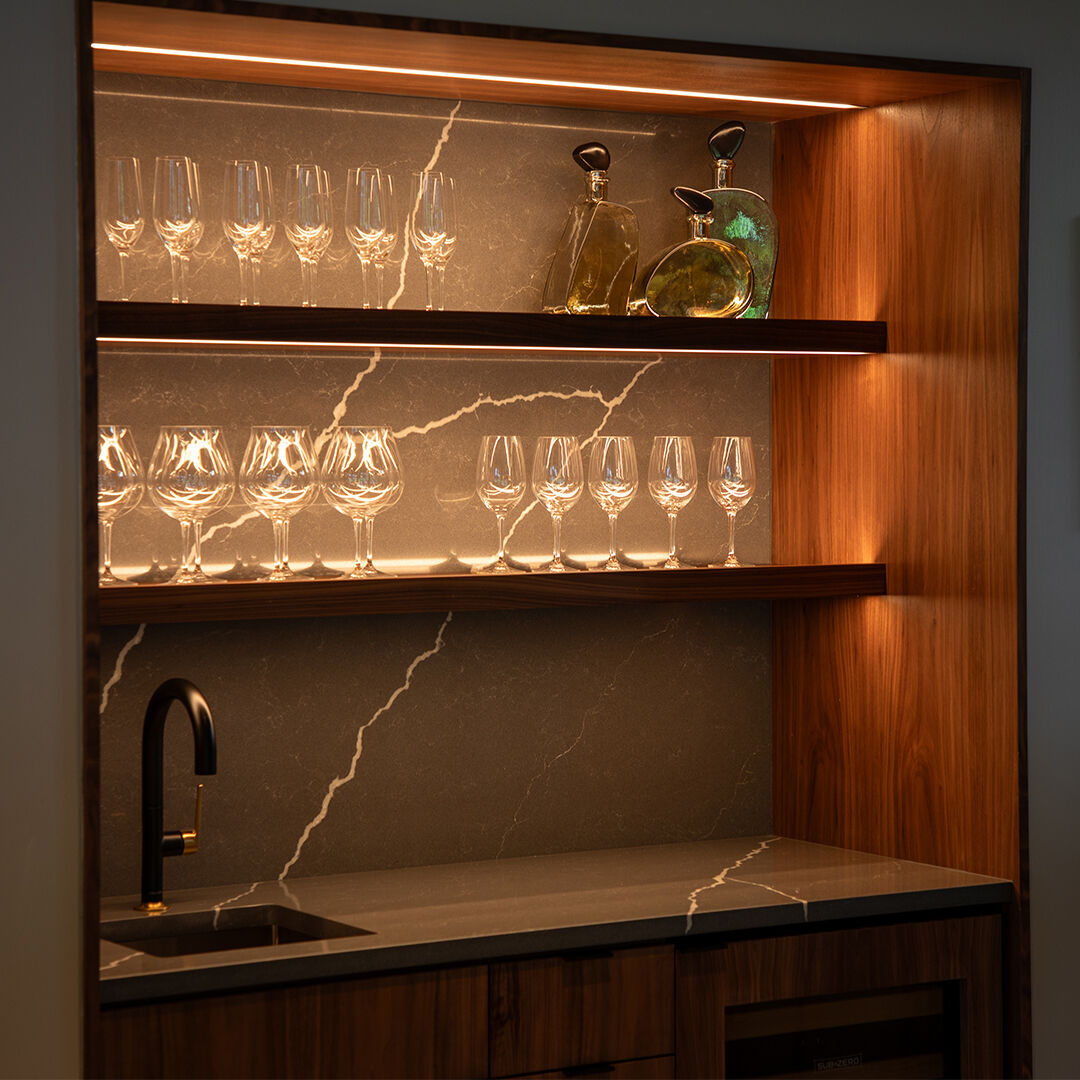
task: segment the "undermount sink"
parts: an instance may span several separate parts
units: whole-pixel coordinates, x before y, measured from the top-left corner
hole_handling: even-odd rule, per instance
[[[105,940],[156,956],[167,957],[367,935],[372,932],[278,905],[254,905],[245,907],[165,915],[148,915],[101,923],[100,936]]]

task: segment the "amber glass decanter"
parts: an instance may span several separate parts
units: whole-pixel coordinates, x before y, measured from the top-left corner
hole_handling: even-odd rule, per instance
[[[671,193],[689,209],[689,239],[666,249],[645,267],[637,283],[631,307],[636,313],[663,316],[728,317],[740,315],[752,298],[754,275],[749,260],[737,247],[725,241],[709,237],[708,231],[712,218],[712,202],[707,194],[688,187],[674,187]]]
[[[585,193],[574,203],[550,267],[543,296],[543,310],[548,313],[567,314],[623,315],[627,313],[629,296],[636,274],[638,255],[638,222],[632,209],[607,201],[609,152],[601,143],[593,142],[578,146],[573,152],[574,159],[586,173]]]
[[[708,144],[715,161],[715,187],[705,192],[713,201],[713,219],[709,235],[735,245],[748,257],[754,273],[754,289],[750,304],[740,313],[743,318],[764,318],[768,316],[778,248],[778,231],[776,217],[766,200],[753,191],[732,186],[735,155],[742,143],[747,128],[740,121],[731,121],[717,127],[709,136]]]

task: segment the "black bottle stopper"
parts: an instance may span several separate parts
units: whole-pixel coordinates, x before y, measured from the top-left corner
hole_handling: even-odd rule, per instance
[[[708,146],[714,158],[718,161],[733,159],[740,147],[746,132],[746,127],[744,123],[733,120],[722,124],[713,130],[708,139]]]
[[[711,197],[696,189],[682,186],[676,186],[671,189],[672,194],[681,202],[695,215],[709,215],[713,213],[714,205]]]
[[[585,172],[606,171],[610,165],[610,153],[604,145],[598,142],[589,142],[578,146],[573,151],[573,158]]]

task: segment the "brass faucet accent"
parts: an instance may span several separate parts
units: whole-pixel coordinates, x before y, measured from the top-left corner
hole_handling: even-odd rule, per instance
[[[142,750],[142,876],[141,901],[136,909],[152,913],[164,912],[167,907],[162,898],[164,857],[191,854],[198,850],[201,821],[203,784],[197,785],[194,828],[190,830],[165,832],[163,824],[163,740],[165,720],[172,702],[179,702],[186,710],[193,730],[195,757],[194,772],[198,775],[216,774],[216,741],[211,711],[201,692],[188,679],[169,679],[159,686],[149,701],[144,720]]]

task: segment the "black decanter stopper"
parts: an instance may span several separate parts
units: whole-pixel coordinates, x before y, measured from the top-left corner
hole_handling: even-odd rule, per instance
[[[610,153],[604,145],[598,142],[589,142],[578,146],[573,151],[573,158],[585,172],[597,171],[606,171],[610,165]]]
[[[732,159],[739,149],[746,132],[746,125],[739,121],[733,120],[720,125],[709,135],[708,144],[711,153],[717,161]]]
[[[696,189],[682,186],[676,186],[671,189],[672,194],[681,202],[695,215],[713,215],[713,202],[711,197]]]

